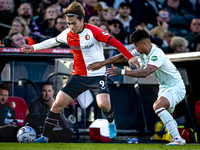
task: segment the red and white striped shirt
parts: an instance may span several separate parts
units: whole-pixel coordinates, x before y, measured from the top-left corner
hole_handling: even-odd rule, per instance
[[[52,47],[61,43],[65,43],[69,45],[71,48],[73,52],[74,62],[73,66],[72,75],[91,76],[98,76],[105,75],[106,70],[105,66],[101,68],[98,70],[92,71],[87,70],[87,66],[92,63],[105,60],[104,56],[103,49],[101,42],[107,43],[111,46],[113,46],[117,48],[127,59],[129,59],[133,57],[129,52],[123,45],[123,44],[101,29],[93,25],[91,25],[86,23],[84,24],[84,28],[81,33],[76,34],[71,31],[70,28],[68,28],[59,34],[56,38],[47,40],[45,40],[50,42],[45,47],[44,42],[47,44],[45,41],[40,43],[38,44],[33,45],[34,49],[34,50]]]

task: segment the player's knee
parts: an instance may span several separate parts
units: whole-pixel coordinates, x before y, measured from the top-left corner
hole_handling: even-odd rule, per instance
[[[52,112],[56,113],[60,113],[62,110],[64,108],[59,106],[55,103],[54,103],[51,109]]]
[[[99,101],[101,100],[97,101],[97,103],[99,107],[100,108],[104,111],[106,112],[109,111],[110,107],[109,102],[105,100],[106,101],[103,100]]]
[[[106,104],[102,102],[99,102],[98,105],[101,109],[105,109],[106,108]]]

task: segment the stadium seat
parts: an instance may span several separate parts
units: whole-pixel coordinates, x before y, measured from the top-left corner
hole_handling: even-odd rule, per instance
[[[22,98],[18,97],[8,97],[7,103],[9,107],[10,107],[14,110],[15,114],[15,118],[18,122],[19,126],[24,126],[25,119],[27,110],[28,108],[26,103]]]

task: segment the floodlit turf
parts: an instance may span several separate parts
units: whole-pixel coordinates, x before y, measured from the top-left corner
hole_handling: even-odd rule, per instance
[[[35,149],[44,150],[200,150],[200,144],[189,144],[182,146],[167,146],[164,144],[140,144],[142,143],[136,144],[128,144],[122,143],[124,144],[104,143],[43,143],[45,144],[37,143],[0,143],[0,150],[37,150]]]

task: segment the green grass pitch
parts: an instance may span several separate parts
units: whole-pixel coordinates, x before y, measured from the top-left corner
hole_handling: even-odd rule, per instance
[[[111,143],[107,144],[109,143],[0,143],[0,150],[44,150],[200,150],[200,144],[187,144],[183,146],[167,146],[164,144],[147,144],[143,143],[135,144],[128,144],[124,143],[122,144],[116,143],[118,144]]]

